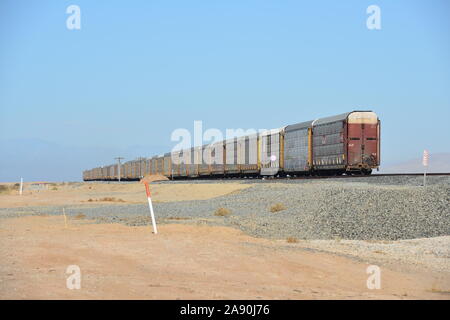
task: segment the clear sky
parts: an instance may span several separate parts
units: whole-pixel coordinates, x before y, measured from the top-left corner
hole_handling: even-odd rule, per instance
[[[124,156],[129,160],[139,156],[150,156],[170,150],[176,144],[169,139],[175,128],[193,129],[193,120],[202,120],[204,128],[273,128],[357,109],[373,109],[382,121],[382,161],[384,165],[420,157],[423,149],[428,147],[430,154],[450,151],[450,1],[385,1],[213,0],[105,1],[1,0],[0,9],[0,181],[35,180],[80,180],[83,169],[113,162],[116,155]],[[367,7],[374,4],[381,8],[381,30],[370,30],[366,27]],[[73,4],[81,8],[81,30],[68,30],[66,8]]]

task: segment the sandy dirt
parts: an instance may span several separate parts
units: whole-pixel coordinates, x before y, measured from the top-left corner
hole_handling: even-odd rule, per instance
[[[366,284],[368,276],[366,269],[368,264],[339,256],[307,250],[299,245],[250,237],[233,228],[186,225],[161,225],[157,236],[152,234],[149,227],[130,227],[117,224],[95,224],[90,221],[70,219],[65,227],[64,216],[30,216],[0,220],[0,299],[7,299],[223,299],[449,299],[448,294],[433,287],[440,280],[428,274],[393,271],[381,265],[381,289],[369,290]],[[67,277],[66,270],[69,265],[79,265],[81,272],[81,289],[68,290],[66,286]]]
[[[169,180],[166,176],[158,174],[151,174],[146,176],[139,181],[142,183],[151,183],[157,181],[167,181]]]
[[[67,205],[82,204],[97,204],[106,203],[110,204],[139,203],[146,203],[147,201],[144,184],[137,182],[124,184],[110,183],[71,183],[67,184],[29,183],[25,184],[23,195],[19,196],[17,191],[6,192],[0,195],[0,207],[5,208],[36,206]],[[207,183],[202,184],[150,184],[153,202],[158,202],[192,200],[203,200],[224,195],[250,187],[252,184],[226,183],[228,184]]]
[[[369,243],[358,241],[300,241],[292,244],[282,240],[270,240],[251,237],[233,228],[178,224],[159,225],[159,235],[152,235],[150,227],[132,227],[119,224],[97,224],[84,219],[68,218],[66,228],[64,216],[29,216],[14,218],[0,218],[0,299],[241,299],[450,299],[450,274],[446,256],[417,255],[417,252],[425,252],[445,246],[447,237],[388,243]],[[41,183],[26,183],[22,197],[17,190],[0,190],[0,207],[13,208],[32,206],[75,205],[104,205],[134,203],[146,203],[145,186],[137,182],[122,184],[90,183],[49,184]],[[154,201],[174,201],[207,199],[239,191],[253,185],[234,183],[222,184],[213,182],[198,184],[150,184]],[[82,289],[69,291],[66,286],[68,265],[79,265],[82,276]],[[369,290],[366,283],[369,276],[366,272],[368,265],[375,263],[381,267],[381,290]]]

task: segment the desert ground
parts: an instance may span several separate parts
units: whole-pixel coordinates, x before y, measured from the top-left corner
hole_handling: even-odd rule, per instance
[[[159,233],[153,234],[149,222],[144,185],[137,182],[123,183],[26,183],[23,195],[19,195],[15,184],[3,184],[0,194],[0,299],[450,299],[450,235],[448,215],[448,180],[436,179],[425,193],[412,181],[381,181],[373,185],[364,181],[310,182],[295,183],[252,181],[192,181],[153,183],[151,187]],[[369,190],[377,195],[364,202],[362,227],[355,231],[346,214],[349,204],[336,207],[333,199],[337,190],[346,195]],[[402,216],[392,204],[386,213],[378,207],[378,198],[384,203],[396,194],[416,198],[410,207],[400,203],[399,208],[416,217],[414,208],[427,205],[426,220]],[[81,288],[69,290],[66,284],[70,264],[79,266],[81,273]],[[381,289],[369,289],[367,267],[377,265],[381,271]],[[330,200],[314,207],[312,203],[327,195]],[[371,216],[379,211],[386,220],[379,225],[380,216]],[[349,209],[349,213],[359,217],[359,213]],[[328,215],[340,212],[337,217]],[[302,197],[302,203],[295,202]]]

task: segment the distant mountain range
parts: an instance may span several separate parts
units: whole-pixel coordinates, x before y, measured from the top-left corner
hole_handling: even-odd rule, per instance
[[[385,167],[381,166],[379,173],[420,173],[424,172],[424,167],[422,163],[422,158],[418,158],[391,165]],[[426,172],[441,173],[446,172],[450,172],[450,153],[430,153],[429,158],[429,165]]]

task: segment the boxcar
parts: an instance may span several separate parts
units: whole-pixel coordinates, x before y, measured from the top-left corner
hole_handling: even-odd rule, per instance
[[[164,174],[164,155],[163,155],[156,157],[156,164],[157,170],[156,168],[156,173],[162,175]]]
[[[224,175],[225,172],[224,167],[224,141],[220,141],[210,145],[210,153],[209,151],[210,157],[210,171],[212,175]]]
[[[361,172],[369,175],[373,168],[379,166],[379,120],[375,113],[368,111],[354,111],[339,115],[315,120],[312,124],[313,141],[312,146],[313,161],[314,171],[328,172],[332,171],[336,173],[350,172]]]
[[[171,160],[171,177],[174,178],[179,177],[181,168],[183,165],[183,161],[182,156],[183,154],[181,150],[179,151],[174,151],[170,153]]]
[[[356,111],[349,114],[346,123],[346,135],[345,135],[347,142],[347,153],[346,162],[348,171],[361,171],[364,173],[370,173],[373,168],[378,168],[380,161],[380,122],[376,114],[372,112],[360,112]]]
[[[171,177],[172,175],[172,160],[171,153],[166,153],[165,155],[164,153],[163,168],[163,175],[165,175],[167,177]]]
[[[313,138],[313,142],[312,146],[313,154],[313,163],[315,171],[322,171],[326,170],[343,171],[345,170],[345,141],[344,137],[345,121],[348,115],[349,114],[343,114],[341,115],[318,119],[312,122]]]
[[[252,134],[254,135],[249,135],[237,138],[237,158],[239,170],[242,173],[247,175],[250,174],[252,175],[259,172],[258,159],[258,134]]]
[[[311,127],[312,121],[297,123],[299,124],[290,125],[285,128],[284,146],[284,169],[286,173],[306,173],[310,171],[312,167],[312,151],[311,144],[312,132]]]
[[[198,165],[196,161],[196,150],[193,146],[191,149],[190,147],[189,155],[186,156],[188,156],[190,160],[189,163],[187,167],[188,175],[190,177],[197,177],[198,175]]]
[[[189,173],[188,172],[188,168],[191,158],[190,153],[190,149],[185,149],[187,150],[182,150],[179,152],[179,156],[180,162],[178,174],[181,177],[187,177]]]
[[[237,143],[238,145],[237,138],[231,138],[233,139],[229,139],[224,142],[225,148],[225,173],[229,175],[234,175],[239,173],[238,158]]]
[[[277,174],[284,165],[282,154],[283,150],[280,146],[284,146],[283,138],[284,132],[284,128],[280,129],[274,129],[265,131],[260,135],[261,143],[260,155],[261,169],[260,171],[261,175],[268,175],[272,176]]]

